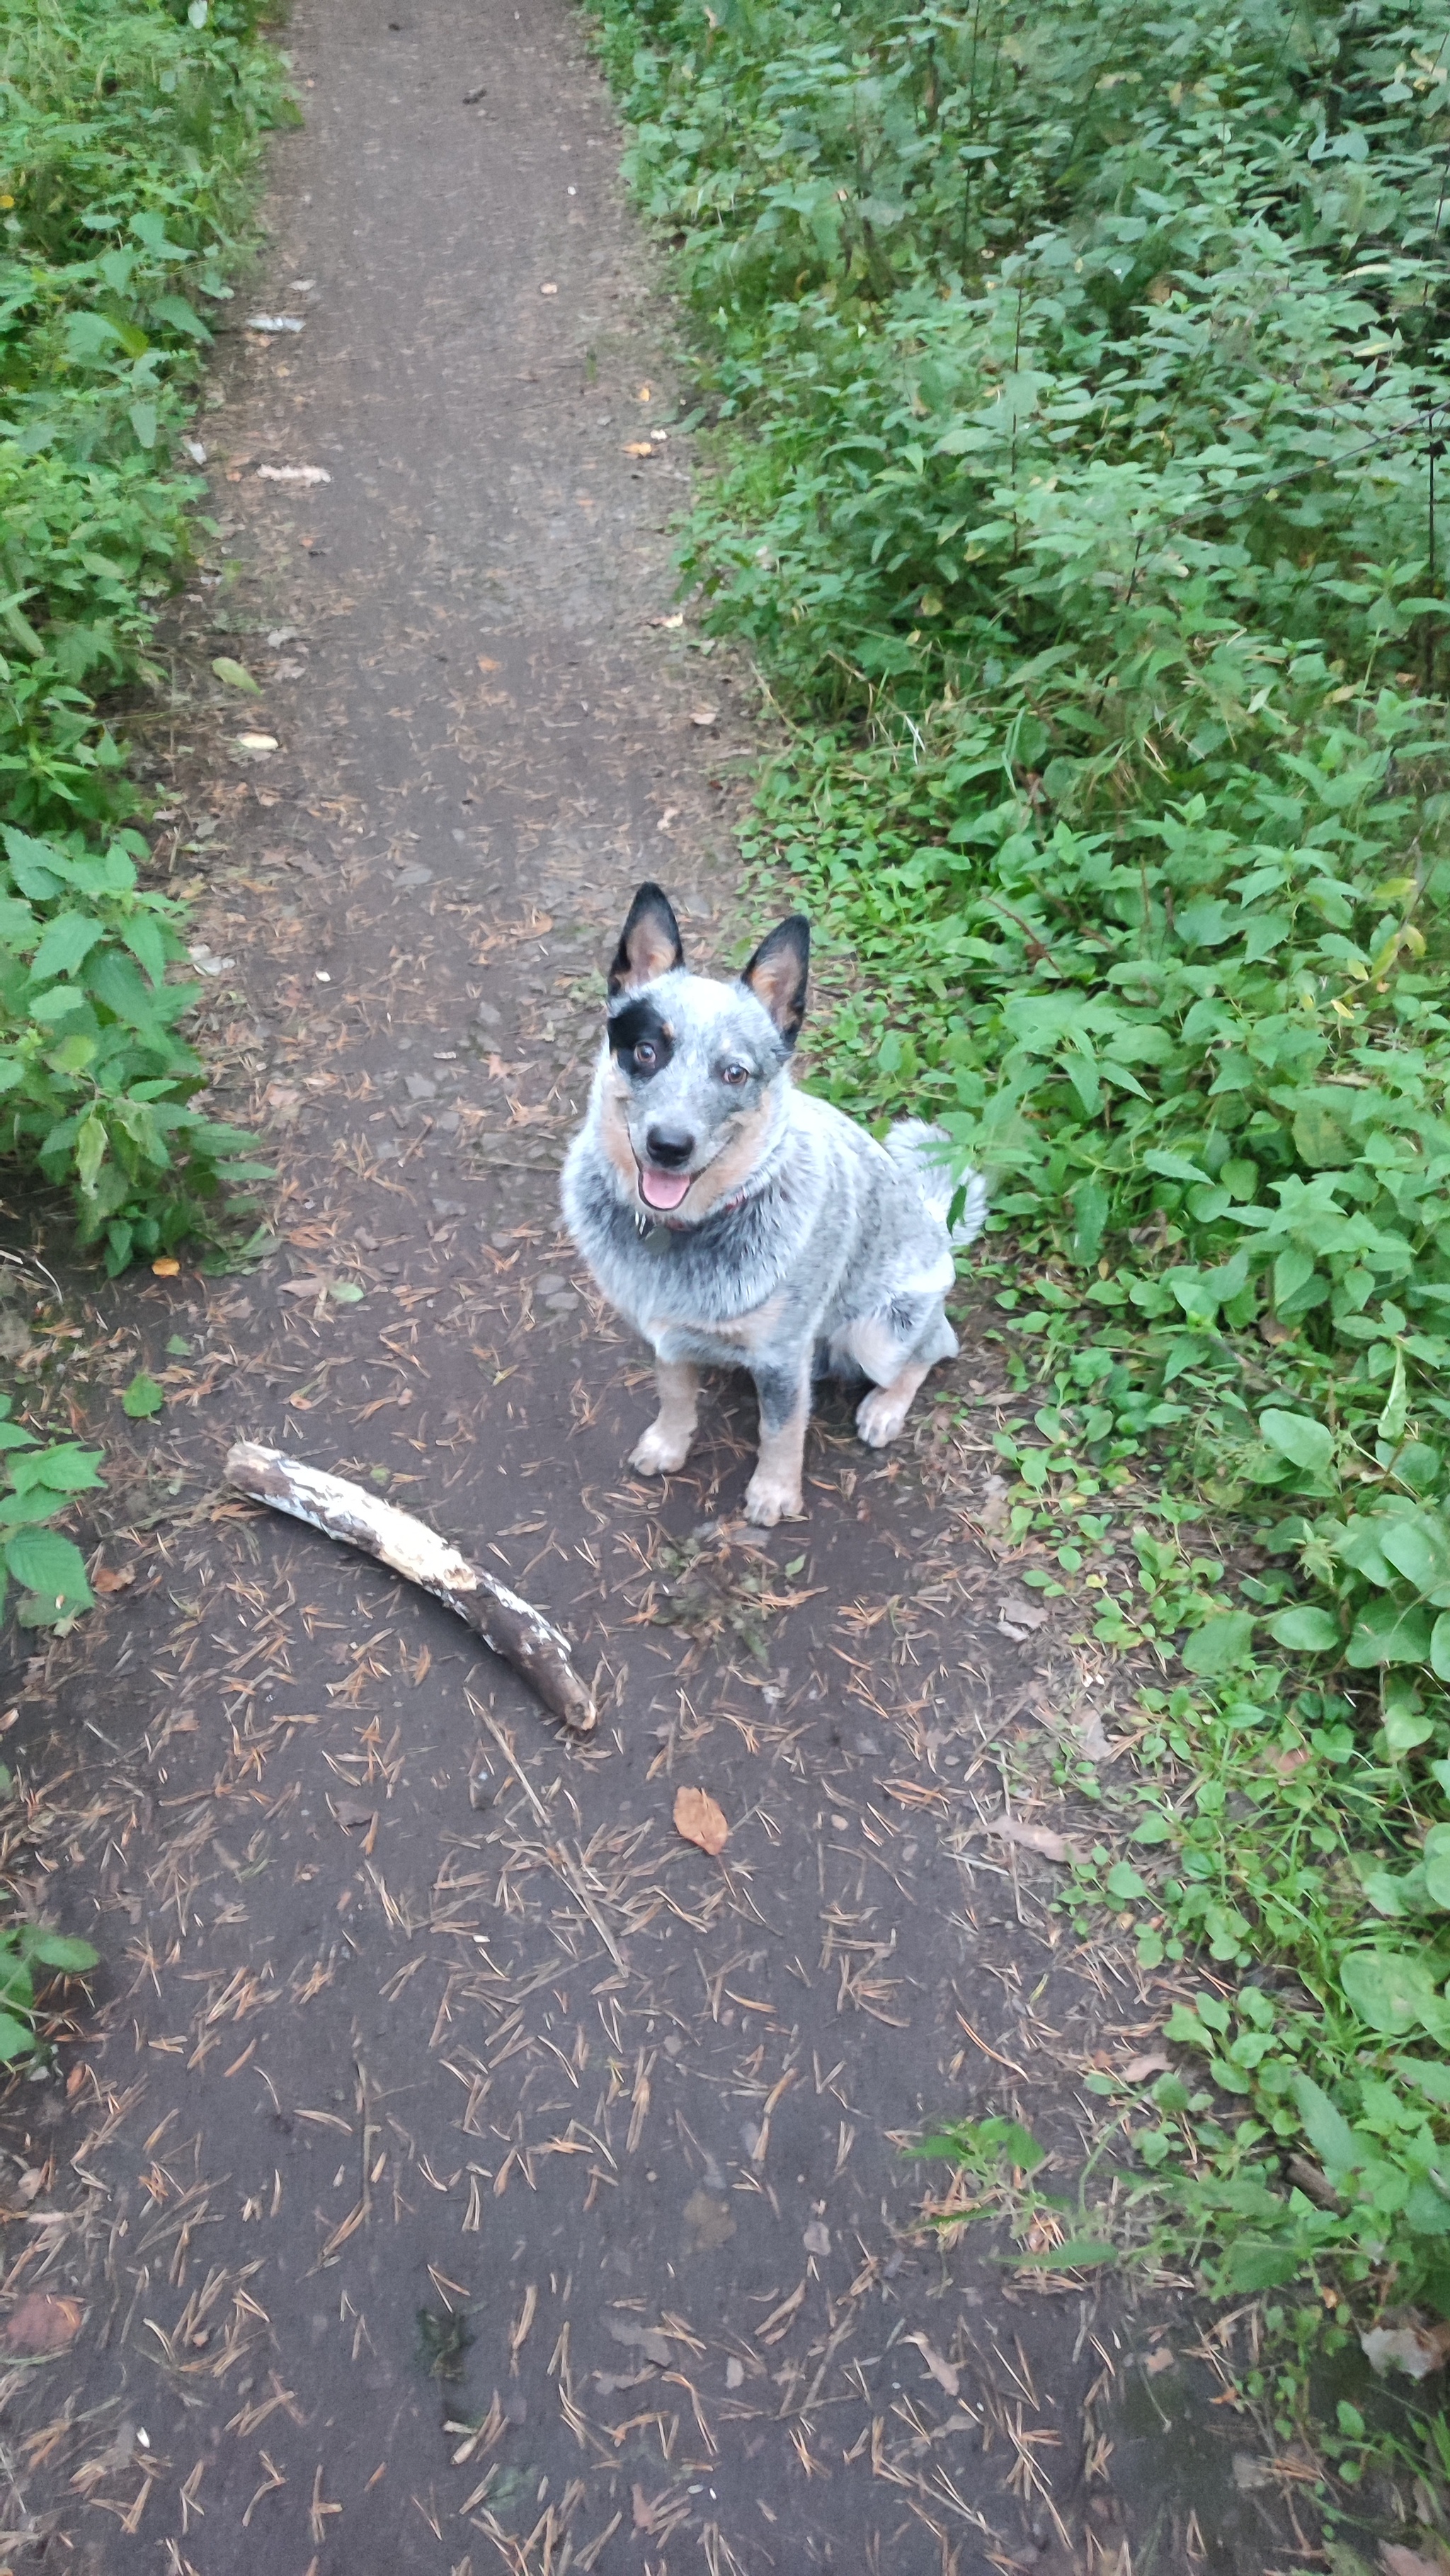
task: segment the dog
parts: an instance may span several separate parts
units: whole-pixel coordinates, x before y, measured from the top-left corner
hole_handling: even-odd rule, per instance
[[[972,1242],[986,1221],[987,1193],[980,1175],[968,1174],[959,1222],[947,1225],[955,1187],[942,1166],[943,1133],[918,1121],[899,1122],[881,1144],[833,1105],[793,1088],[790,1061],[807,1006],[810,924],[797,914],[771,930],[733,983],[690,973],[672,905],[655,883],[637,890],[608,977],[607,1026],[584,1123],[567,1156],[561,1184],[565,1224],[603,1294],[656,1351],[659,1413],[631,1455],[636,1471],[663,1475],[684,1466],[696,1428],[702,1366],[746,1367],[759,1397],[760,1452],[745,1500],[745,1517],[762,1528],[801,1515],[804,1442],[814,1378],[829,1375],[872,1381],[855,1417],[861,1439],[878,1449],[896,1438],[928,1370],[959,1352],[943,1303],[954,1278],[954,1249]]]

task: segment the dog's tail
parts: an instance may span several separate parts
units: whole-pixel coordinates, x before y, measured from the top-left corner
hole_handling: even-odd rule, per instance
[[[909,1174],[929,1210],[945,1223],[959,1187],[965,1186],[965,1204],[949,1238],[956,1249],[966,1248],[981,1234],[988,1212],[988,1190],[983,1175],[971,1170],[955,1180],[942,1156],[951,1143],[943,1130],[920,1120],[905,1120],[894,1125],[885,1137],[885,1149],[902,1170]]]

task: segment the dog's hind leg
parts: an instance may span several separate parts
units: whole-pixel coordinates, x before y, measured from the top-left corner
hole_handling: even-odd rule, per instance
[[[866,1444],[877,1448],[887,1446],[902,1431],[911,1403],[935,1362],[913,1359],[903,1366],[889,1384],[873,1388],[857,1409],[856,1424],[859,1435]]]
[[[760,1440],[757,1464],[745,1497],[745,1517],[755,1525],[768,1527],[803,1514],[802,1477],[804,1443],[810,1413],[811,1351],[807,1348],[792,1365],[754,1369],[760,1407]]]
[[[631,1455],[630,1465],[645,1474],[670,1473],[682,1467],[687,1459],[697,1423],[700,1385],[699,1371],[690,1364],[658,1361],[656,1375],[659,1410],[656,1420],[644,1434]]]
[[[852,1345],[863,1367],[879,1381],[858,1407],[856,1421],[859,1435],[868,1446],[883,1447],[899,1436],[915,1396],[934,1364],[957,1357],[959,1344],[940,1304],[906,1354],[891,1350],[877,1318],[855,1328]]]

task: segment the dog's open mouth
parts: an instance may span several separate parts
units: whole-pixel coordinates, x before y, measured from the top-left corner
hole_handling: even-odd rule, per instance
[[[673,1211],[681,1206],[696,1176],[691,1173],[664,1170],[640,1163],[639,1168],[641,1196],[650,1208],[663,1212]]]

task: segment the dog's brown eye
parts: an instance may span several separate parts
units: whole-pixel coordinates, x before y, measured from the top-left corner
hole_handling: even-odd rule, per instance
[[[646,1041],[638,1043],[634,1050],[634,1061],[637,1069],[647,1071],[653,1069],[657,1062],[657,1051],[653,1044]]]
[[[727,1085],[738,1087],[749,1079],[749,1069],[742,1064],[732,1063],[726,1065],[722,1070],[722,1078]]]

